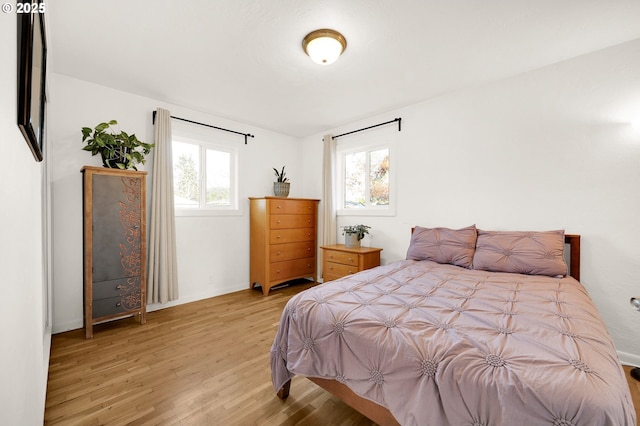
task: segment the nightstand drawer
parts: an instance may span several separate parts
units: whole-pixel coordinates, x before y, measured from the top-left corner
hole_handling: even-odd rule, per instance
[[[339,251],[325,250],[324,255],[328,262],[338,263],[346,265],[350,265],[358,267],[359,263],[359,255],[357,254],[347,252]]]
[[[323,281],[327,282],[368,269],[373,268],[380,265],[380,256],[381,248],[369,247],[346,247],[342,244],[335,244],[337,245],[322,246]]]
[[[359,271],[357,266],[347,265],[331,262],[325,262],[325,269],[326,273],[330,275],[335,275],[341,277],[353,274]]]

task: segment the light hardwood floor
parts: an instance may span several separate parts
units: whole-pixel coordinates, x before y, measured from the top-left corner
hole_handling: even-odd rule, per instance
[[[141,325],[131,318],[96,326],[93,339],[87,341],[81,329],[53,336],[44,424],[77,425],[372,425],[372,422],[308,380],[297,377],[292,380],[291,394],[285,402],[277,398],[270,381],[269,352],[283,307],[289,298],[311,284],[300,284],[272,291],[266,298],[257,290],[247,290],[148,313],[147,324]],[[635,406],[640,408],[640,383],[628,377]]]

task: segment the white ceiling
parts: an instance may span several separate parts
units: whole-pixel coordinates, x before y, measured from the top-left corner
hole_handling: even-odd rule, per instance
[[[441,95],[451,91],[507,77],[640,37],[640,0],[208,0],[47,0],[50,60],[50,71],[299,137],[315,134],[353,121]],[[329,66],[316,65],[302,52],[301,41],[309,31],[326,27],[341,31],[349,45],[339,61]]]

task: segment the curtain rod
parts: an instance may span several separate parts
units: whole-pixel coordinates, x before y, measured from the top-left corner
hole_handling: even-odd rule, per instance
[[[349,132],[334,136],[332,136],[332,139],[336,139],[343,136],[355,133],[373,128],[396,122],[398,122],[398,131],[401,131],[401,122],[402,118],[396,118],[393,120],[363,128]]]
[[[203,126],[232,133],[238,134],[244,136],[245,144],[246,146],[248,137],[254,138],[254,135],[248,133],[244,133],[215,126],[186,119],[174,116],[170,116],[170,118],[186,122]],[[153,117],[152,122],[155,126],[156,111],[154,110],[152,114]]]

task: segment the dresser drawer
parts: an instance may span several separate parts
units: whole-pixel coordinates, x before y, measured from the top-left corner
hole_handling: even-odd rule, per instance
[[[315,257],[310,257],[308,258],[279,262],[271,264],[270,280],[274,281],[279,280],[285,280],[289,278],[301,276],[308,274],[310,276],[314,274],[314,269]]]
[[[324,270],[325,274],[330,275],[341,277],[353,274],[359,271],[357,266],[347,265],[331,262],[325,262]]]
[[[269,249],[270,253],[270,262],[279,262],[287,260],[297,259],[311,257],[315,257],[315,241],[308,241],[306,242],[279,244],[271,245]]]
[[[95,319],[107,316],[116,315],[120,313],[124,313],[130,310],[139,309],[140,305],[133,307],[129,308],[124,306],[123,302],[121,297],[113,297],[105,299],[95,300],[92,303],[92,314],[94,319]]]
[[[120,279],[93,283],[92,292],[92,299],[95,300],[103,299],[113,297],[119,297],[122,295],[135,291],[140,291],[140,276],[136,277],[131,277]]]
[[[342,264],[354,266],[357,268],[359,265],[359,260],[360,258],[358,254],[351,253],[347,252],[337,251],[325,250],[324,255],[325,259],[329,262],[337,263]]]
[[[270,214],[315,214],[317,209],[317,201],[308,200],[285,200],[287,199],[278,200],[270,199],[269,201]]]
[[[272,244],[278,244],[295,242],[310,241],[315,241],[316,234],[315,228],[301,228],[297,229],[290,229],[274,230],[270,232],[269,243]]]
[[[315,215],[311,214],[307,215],[283,215],[278,214],[274,215],[271,215],[269,220],[270,224],[270,229],[302,228],[310,228],[315,226]]]

